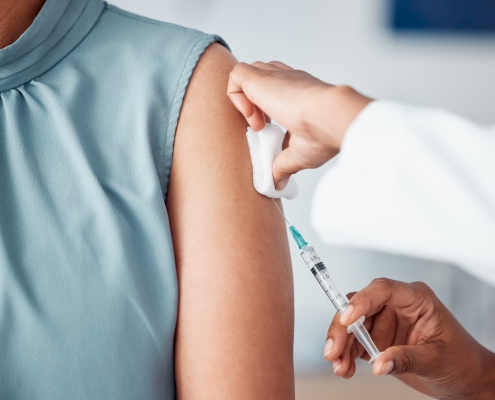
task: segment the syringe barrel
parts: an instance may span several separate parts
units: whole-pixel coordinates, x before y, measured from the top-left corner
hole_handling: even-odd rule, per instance
[[[349,303],[348,299],[341,291],[332,278],[321,259],[317,254],[315,250],[312,246],[306,246],[301,249],[301,256],[308,267],[338,312],[342,313]]]
[[[304,246],[301,250],[301,256],[308,267],[315,277],[338,312],[342,313],[349,304],[349,300],[341,291],[332,278],[321,259],[317,254],[315,250],[312,246]],[[364,320],[364,316],[347,328],[348,333],[352,332],[368,353],[370,357],[370,363],[373,363],[381,353],[377,349],[370,336],[363,324]]]

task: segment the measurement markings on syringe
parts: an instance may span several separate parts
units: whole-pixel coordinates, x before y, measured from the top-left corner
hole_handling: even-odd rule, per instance
[[[330,300],[334,306],[337,311],[339,311],[347,307],[348,303],[342,294],[337,290],[331,286],[329,282],[331,278],[323,262],[320,262],[316,264],[310,269],[327,296]]]
[[[326,286],[328,290],[333,290],[332,286],[328,283],[327,279],[330,279],[330,276],[323,262],[319,262],[310,269],[313,274],[317,279],[320,284],[322,280],[325,281],[325,286]]]

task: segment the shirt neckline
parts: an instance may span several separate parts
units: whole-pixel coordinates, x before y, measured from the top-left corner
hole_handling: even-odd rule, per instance
[[[92,28],[103,10],[104,2],[100,0],[47,0],[31,25],[14,43],[0,50],[0,92],[17,87],[35,78],[50,69],[76,47]]]

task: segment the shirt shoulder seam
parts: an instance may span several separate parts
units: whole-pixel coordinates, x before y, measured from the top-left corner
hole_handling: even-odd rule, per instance
[[[149,18],[132,13],[121,9],[113,5],[106,3],[106,10],[113,13],[118,14],[124,17],[128,18],[148,24],[153,25],[164,26],[172,28],[178,30],[186,31],[203,35],[209,35],[195,29],[184,27],[170,22],[160,21]]]

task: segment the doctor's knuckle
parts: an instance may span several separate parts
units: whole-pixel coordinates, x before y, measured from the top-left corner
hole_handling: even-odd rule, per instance
[[[347,294],[347,296],[349,300],[356,295],[357,292],[351,292]]]
[[[371,286],[378,289],[385,289],[385,290],[389,289],[393,287],[393,283],[394,281],[388,278],[380,277],[382,278],[376,278],[372,280]]]
[[[410,285],[413,286],[415,290],[426,296],[431,296],[433,295],[433,291],[426,283],[419,281],[411,283],[413,284]]]
[[[356,93],[355,92],[355,91],[351,86],[345,85],[341,85],[343,86],[336,86],[334,90],[341,95],[345,96]]]
[[[415,362],[414,358],[409,355],[408,353],[404,352],[400,356],[398,364],[397,362],[396,364],[393,372],[398,373],[406,373],[412,370],[415,366]]]
[[[246,70],[247,64],[246,64],[242,62],[238,62],[233,68],[230,73],[230,76],[232,76],[242,72],[242,71]]]
[[[259,69],[263,68],[265,65],[266,64],[260,61],[256,61],[252,63],[252,67],[253,66]]]

